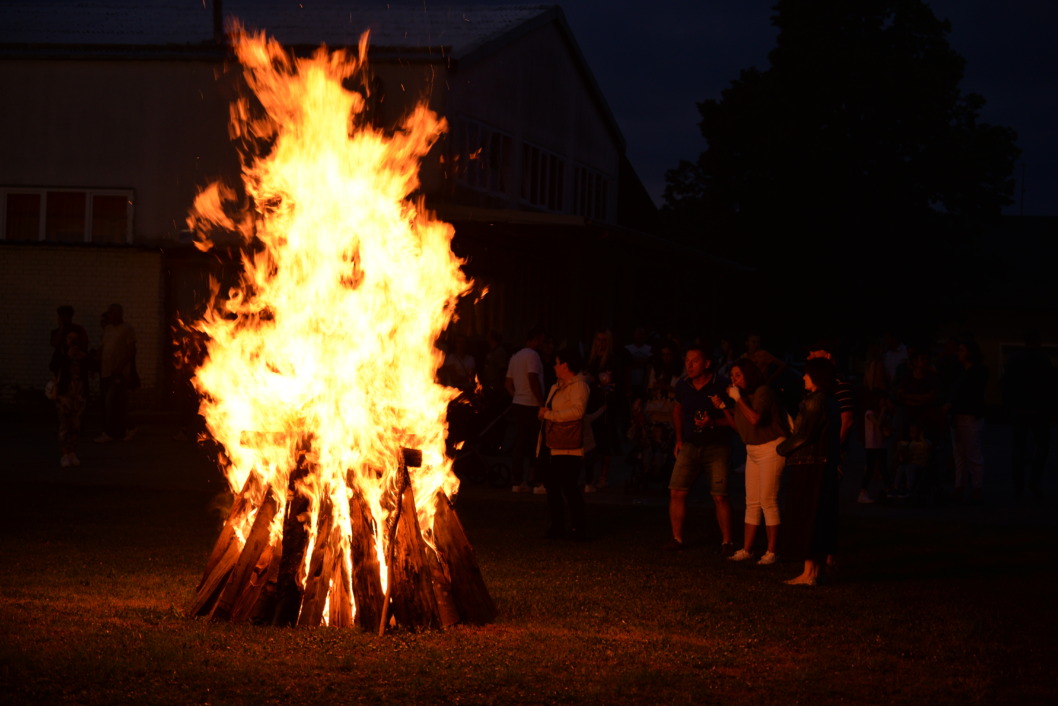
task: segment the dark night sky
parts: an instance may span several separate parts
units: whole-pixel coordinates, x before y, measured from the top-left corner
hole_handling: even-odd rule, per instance
[[[696,102],[718,97],[743,68],[754,66],[764,70],[777,33],[770,23],[773,0],[668,0],[661,2],[598,0],[570,0],[562,5],[578,42],[606,96],[628,142],[628,154],[649,191],[659,202],[664,186],[664,173],[681,159],[693,159],[706,147],[697,127]],[[937,16],[951,20],[950,45],[967,60],[962,91],[980,93],[988,101],[982,111],[982,121],[1013,127],[1018,133],[1022,156],[1017,172],[1019,200],[1006,212],[1014,214],[1058,216],[1058,1],[1042,0],[926,0]]]

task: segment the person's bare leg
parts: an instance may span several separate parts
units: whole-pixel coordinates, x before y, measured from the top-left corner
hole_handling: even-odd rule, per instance
[[[607,485],[611,464],[611,457],[607,455],[604,455],[601,460],[599,476],[595,486],[599,489],[603,488]]]
[[[731,527],[731,514],[730,505],[727,496],[714,495],[713,498],[716,511],[716,516],[722,539],[723,544],[732,544]]]
[[[815,585],[818,579],[820,563],[813,559],[809,558],[805,559],[803,573],[798,576],[785,582],[790,585]]]
[[[686,499],[689,491],[681,489],[670,489],[670,503],[669,507],[670,521],[673,539],[678,542],[682,543],[684,539],[683,534],[686,511]]]
[[[779,525],[765,525],[767,540],[767,552],[772,553],[776,553]]]
[[[752,549],[754,542],[758,526],[754,524],[746,523],[744,525],[744,540],[743,549],[748,553],[752,553]],[[768,551],[771,551],[770,546]],[[770,544],[770,538],[769,540],[769,546]]]

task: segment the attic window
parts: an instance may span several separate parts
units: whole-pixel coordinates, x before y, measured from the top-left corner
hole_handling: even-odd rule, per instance
[[[10,241],[120,244],[132,242],[133,191],[129,190],[0,188],[0,239]]]

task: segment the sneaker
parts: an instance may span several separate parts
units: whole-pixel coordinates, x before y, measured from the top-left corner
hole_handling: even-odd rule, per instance
[[[537,485],[532,489],[533,494],[539,494],[537,495],[547,494],[547,491],[544,485]]]
[[[527,493],[532,492],[530,488],[527,484],[523,483],[521,484],[513,485],[511,490],[515,493]]]
[[[112,437],[105,433],[103,433],[94,439],[95,443],[108,443],[114,441],[113,437]]]
[[[727,558],[734,561],[743,561],[752,558],[752,554],[744,549],[740,549]]]
[[[735,544],[728,542],[724,542],[726,543],[722,543],[720,550],[721,556],[726,557],[731,557],[735,552]]]
[[[777,560],[776,554],[773,552],[766,552],[760,559],[757,563],[760,565],[769,565],[774,564]]]
[[[590,484],[586,484],[584,487],[583,492],[587,494],[591,493],[595,493],[597,489],[594,485]]]
[[[681,551],[685,549],[685,545],[681,540],[672,539],[662,546],[663,550],[668,551]]]
[[[862,504],[871,504],[875,502],[874,500],[865,489],[861,489],[857,499],[857,503]]]

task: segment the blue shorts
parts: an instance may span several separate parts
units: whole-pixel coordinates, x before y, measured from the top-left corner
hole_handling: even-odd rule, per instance
[[[730,465],[730,446],[726,444],[701,445],[685,442],[681,447],[672,472],[669,488],[673,490],[689,490],[702,471],[708,471],[710,484],[710,494],[716,496],[727,496],[727,481]]]

